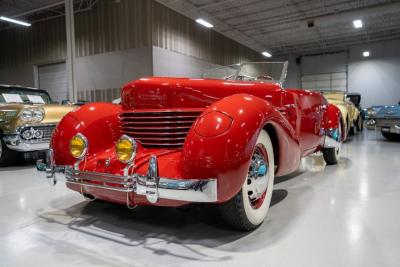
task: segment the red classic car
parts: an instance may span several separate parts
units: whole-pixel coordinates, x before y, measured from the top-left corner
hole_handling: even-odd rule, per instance
[[[80,193],[86,198],[103,200],[126,205],[130,208],[140,205],[151,205],[176,207],[195,202],[219,204],[223,217],[236,228],[249,231],[261,224],[267,215],[274,185],[274,177],[288,174],[298,169],[301,158],[321,150],[328,164],[337,164],[343,132],[339,108],[329,104],[320,93],[297,89],[282,89],[282,83],[286,75],[287,62],[233,64],[232,65],[206,72],[202,79],[156,77],[139,79],[124,86],[121,95],[121,104],[95,103],[85,105],[68,114],[58,125],[53,135],[47,161],[38,163],[38,170],[46,170],[46,175],[54,184],[59,179],[65,179],[67,187]]]

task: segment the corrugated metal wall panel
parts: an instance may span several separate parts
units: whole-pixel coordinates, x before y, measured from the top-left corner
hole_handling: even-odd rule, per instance
[[[153,45],[162,48],[167,49],[222,65],[230,64],[247,61],[262,60],[260,54],[230,39],[219,33],[201,26],[194,21],[158,3],[154,3],[152,18],[153,16]]]
[[[21,28],[21,27],[5,30],[0,33],[0,68],[7,67],[13,67],[24,64],[34,64],[47,63],[61,61],[65,59],[66,44],[65,35],[65,23],[64,18],[58,18],[48,21],[46,21],[33,24],[32,27],[26,28]]]
[[[76,50],[77,57],[92,55],[132,48],[136,48],[154,45],[158,47],[201,59],[215,64],[224,65],[247,61],[263,60],[258,53],[210,29],[206,29],[190,19],[152,0],[121,0],[118,4],[116,1],[100,0],[92,10],[76,14],[75,18]],[[64,61],[66,56],[65,18],[63,17],[32,24],[29,28],[18,27],[6,30],[0,32],[0,68],[11,68],[21,65],[38,65]]]
[[[111,102],[116,99],[120,97],[121,89],[119,88],[98,89],[89,88],[90,89],[79,91],[78,92],[78,98],[79,100],[83,100],[91,102]]]
[[[152,1],[144,0],[124,0],[120,2],[102,0],[90,11],[76,14],[75,19],[76,49],[76,53],[78,57],[104,53],[114,51],[122,50],[130,48],[136,48],[151,45],[151,11]]]

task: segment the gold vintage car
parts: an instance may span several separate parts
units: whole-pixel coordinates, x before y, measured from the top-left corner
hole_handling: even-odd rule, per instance
[[[0,166],[4,166],[9,165],[15,161],[18,152],[24,152],[39,151],[48,149],[51,135],[56,125],[61,119],[66,114],[75,108],[75,106],[69,105],[65,105],[53,104],[49,95],[46,91],[28,87],[4,85],[0,85],[0,137],[1,141],[0,150]]]
[[[322,91],[323,95],[327,99],[329,103],[336,105],[340,110],[342,115],[343,121],[348,134],[354,134],[358,131],[361,131],[363,128],[363,122],[362,115],[357,107],[350,101],[346,97],[346,93],[342,91]]]

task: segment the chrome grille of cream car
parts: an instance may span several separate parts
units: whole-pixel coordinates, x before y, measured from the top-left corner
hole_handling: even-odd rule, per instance
[[[147,111],[133,111],[125,112],[120,114],[121,123],[123,132],[139,141],[145,147],[153,147],[176,148],[183,146],[186,137],[196,118],[200,115],[203,110],[195,109],[181,109],[179,110]]]

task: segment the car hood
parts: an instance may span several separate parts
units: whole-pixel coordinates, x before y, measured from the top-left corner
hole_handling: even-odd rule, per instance
[[[395,105],[391,106],[385,106],[380,109],[377,114],[377,117],[394,118],[392,117],[399,118],[400,118],[400,105]]]
[[[151,109],[174,108],[204,108],[209,106],[213,103],[225,97],[232,95],[245,93],[267,99],[271,102],[276,105],[280,104],[280,93],[282,89],[279,84],[273,83],[217,80],[207,79],[175,78],[167,77],[151,77],[149,78],[144,78],[131,82],[124,86],[121,96],[122,104],[123,108],[132,109]]]
[[[41,123],[48,124],[58,123],[61,119],[63,117],[68,113],[76,108],[76,106],[68,105],[51,104],[45,105],[38,105],[16,104],[6,104],[4,105],[0,105],[0,113],[6,112],[11,113],[14,117],[7,117],[10,121],[12,120],[19,124],[18,119],[18,115],[23,109],[32,108],[38,107],[44,109],[45,113],[45,116]]]

